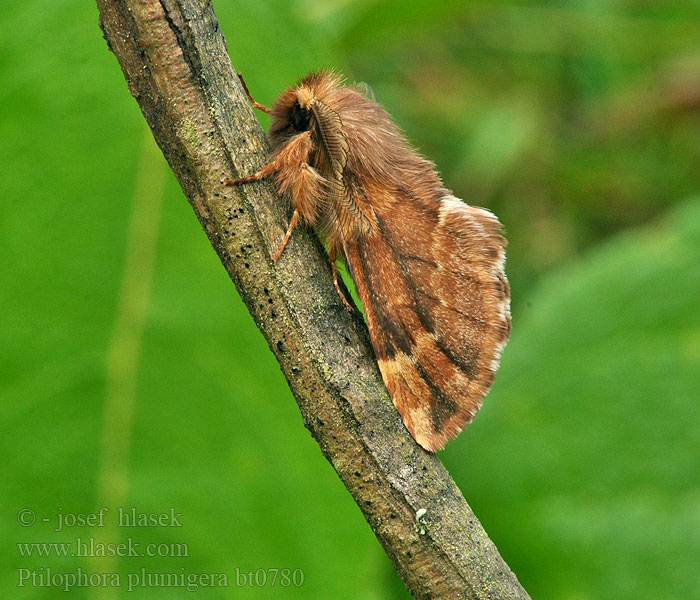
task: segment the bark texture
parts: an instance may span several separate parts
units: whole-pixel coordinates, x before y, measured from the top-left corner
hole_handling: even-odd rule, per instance
[[[225,178],[250,174],[266,163],[268,144],[232,66],[212,6],[208,0],[97,0],[105,39],[119,61],[129,87],[204,230],[280,364],[297,401],[307,427],[357,503],[405,583],[415,598],[524,599],[529,597],[497,551],[438,458],[419,447],[408,434],[383,385],[362,319],[346,311],[334,289],[327,257],[317,239],[299,227],[276,266],[271,260],[285,231],[288,219],[285,205],[266,181],[233,188],[222,185]]]

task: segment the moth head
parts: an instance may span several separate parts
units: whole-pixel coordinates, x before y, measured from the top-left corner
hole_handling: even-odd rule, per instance
[[[320,102],[324,107],[333,103],[334,96],[341,87],[341,77],[333,72],[319,71],[308,75],[295,85],[287,89],[274,104],[271,111],[272,121],[269,132],[273,145],[278,146],[285,143],[298,134],[310,130],[314,135],[316,126],[324,127],[324,117],[323,110],[316,106]]]
[[[310,140],[311,146],[304,156],[295,157],[314,167],[323,178],[340,183],[348,159],[349,147],[337,109],[340,98],[344,92],[338,76],[325,72],[311,73],[295,86],[288,89],[274,104],[271,112],[273,119],[269,132],[275,150],[279,151],[297,137],[303,135]]]
[[[285,143],[297,135],[312,128],[313,126],[313,112],[308,102],[304,102],[298,97],[297,90],[292,88],[284,93],[274,104],[271,111],[272,121],[269,131],[270,138],[274,146],[278,146]]]
[[[298,100],[293,107],[289,119],[289,123],[296,132],[300,132],[307,131],[309,128],[311,117],[310,109],[302,107]]]

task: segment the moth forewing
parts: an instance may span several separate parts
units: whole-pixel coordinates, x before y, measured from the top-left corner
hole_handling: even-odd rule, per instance
[[[289,198],[295,211],[278,257],[298,220],[317,228],[328,244],[336,287],[345,305],[350,306],[339,286],[335,258],[345,258],[363,304],[372,341],[385,384],[410,433],[426,450],[439,450],[472,420],[494,379],[500,355],[510,332],[509,289],[504,270],[505,242],[498,219],[488,211],[468,206],[445,189],[432,164],[413,150],[383,108],[353,87],[344,86],[338,74],[316,71],[285,91],[272,107],[270,135],[274,149],[269,165],[252,178],[273,173],[279,192]]]

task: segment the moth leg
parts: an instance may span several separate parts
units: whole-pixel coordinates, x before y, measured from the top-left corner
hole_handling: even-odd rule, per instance
[[[251,175],[244,177],[235,179],[225,178],[223,183],[227,186],[231,186],[258,180],[263,178],[277,169],[280,161],[276,160],[271,162],[259,171]]]
[[[235,179],[225,178],[223,184],[229,186],[250,182],[261,179],[273,172],[279,171],[289,167],[294,161],[305,160],[310,150],[311,144],[310,132],[305,132],[297,136],[291,141],[280,151],[272,159],[267,165],[257,172],[248,176]]]
[[[238,77],[251,104],[255,108],[269,114],[271,113],[271,109],[255,101],[249,91],[242,74],[238,72]]]
[[[329,250],[329,259],[331,266],[333,280],[335,288],[345,307],[349,312],[353,312],[354,310],[340,286],[339,281],[339,275],[338,268],[336,263],[337,253],[335,246],[331,246]]]
[[[306,163],[312,146],[310,130],[296,136],[277,152],[273,153],[273,157],[269,164],[253,175],[236,179],[224,179],[224,185],[235,185],[261,179],[271,173],[276,172],[277,190],[282,195],[292,190],[294,211],[281,245],[273,258],[274,263],[279,259],[301,217],[307,222],[313,222],[312,213],[300,198],[311,190],[310,184],[313,180],[314,170]],[[306,185],[302,184],[307,181]],[[310,175],[312,179],[308,179]]]
[[[295,208],[287,230],[281,244],[274,257],[272,262],[277,262],[281,255],[288,242],[291,237],[292,233],[298,222],[300,216],[299,212]]]

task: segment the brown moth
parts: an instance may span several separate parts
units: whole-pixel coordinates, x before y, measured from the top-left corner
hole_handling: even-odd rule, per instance
[[[344,85],[337,73],[313,72],[283,93],[270,110],[250,99],[254,106],[271,114],[272,122],[269,133],[274,150],[267,165],[258,173],[225,183],[240,184],[272,175],[280,194],[290,198],[294,214],[274,260],[278,259],[298,222],[315,228],[326,241],[335,284],[345,306],[352,310],[338,283],[337,258],[345,260],[362,302],[369,331],[382,376],[393,401],[414,439],[428,451],[439,450],[472,420],[495,377],[499,359],[510,332],[509,287],[504,271],[505,242],[498,219],[491,212],[470,206],[453,196],[444,186],[432,163],[418,155],[380,105],[364,96],[358,88]]]

